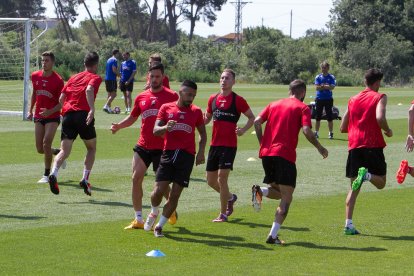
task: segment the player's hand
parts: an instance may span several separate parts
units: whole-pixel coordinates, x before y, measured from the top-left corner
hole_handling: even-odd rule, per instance
[[[196,158],[196,166],[200,165],[205,163],[205,157],[203,152],[198,152]]]
[[[406,144],[405,149],[406,147],[407,152],[412,152],[414,147],[414,137],[410,135],[407,136]]]
[[[236,127],[236,130],[235,131],[238,136],[242,136],[245,132],[242,128]]]
[[[318,146],[318,151],[322,156],[324,159],[328,157],[328,150],[322,146],[320,146],[319,148]]]
[[[110,128],[111,131],[113,135],[114,134],[121,128],[119,128],[119,124],[117,123],[112,123],[111,127]]]
[[[173,130],[173,128],[176,123],[176,121],[174,120],[169,120],[166,125],[167,132],[168,130],[169,132]]]
[[[51,113],[50,109],[42,108],[40,108],[40,112],[39,114],[44,117],[48,117]]]
[[[32,112],[28,112],[26,116],[27,121],[28,120],[32,120],[33,118],[33,113]]]
[[[384,136],[385,135],[388,137],[392,137],[393,136],[393,132],[392,129],[388,129],[390,130],[384,132]]]
[[[94,111],[92,110],[91,109],[88,113],[86,120],[86,124],[89,125],[91,124],[94,118]]]

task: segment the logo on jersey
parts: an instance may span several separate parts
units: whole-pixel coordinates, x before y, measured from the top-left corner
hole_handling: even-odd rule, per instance
[[[144,106],[145,106],[146,101],[144,100],[145,101],[141,101],[141,105]]]
[[[216,118],[220,118],[222,116],[226,116],[235,117],[236,115],[231,113],[220,111],[222,110],[216,109],[213,113],[214,117]]]
[[[175,131],[183,131],[188,133],[192,133],[192,127],[186,124],[182,123],[176,123],[170,131],[170,132]]]
[[[174,115],[173,113],[169,113],[168,115],[168,119],[172,119]]]
[[[178,115],[179,113],[179,118],[180,120],[184,120],[185,118],[185,116],[184,116],[186,112],[179,112]]]
[[[157,116],[158,112],[158,109],[147,109],[149,110],[145,110],[142,114],[141,117],[142,115],[142,119],[145,119],[152,116]]]

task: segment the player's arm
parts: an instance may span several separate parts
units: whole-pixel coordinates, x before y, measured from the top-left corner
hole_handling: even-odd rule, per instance
[[[386,111],[387,97],[385,94],[380,100],[377,105],[376,110],[376,117],[378,124],[383,131],[384,129],[384,135],[386,135],[388,137],[392,137],[393,134],[392,129],[389,128],[386,117]]]
[[[406,148],[407,152],[412,152],[414,147],[414,108],[414,104],[412,104],[409,110],[408,115],[408,134],[406,142]]]
[[[248,119],[248,120],[244,127],[242,128],[236,127],[236,132],[238,136],[241,136],[248,130],[253,126],[255,119],[253,112],[252,113],[251,109],[248,109],[247,111],[243,113]]]
[[[197,129],[199,133],[199,140],[198,151],[196,157],[196,166],[205,163],[205,149],[207,140],[207,136],[206,131],[205,124],[199,124],[201,125],[197,126]]]
[[[256,134],[256,136],[259,142],[260,145],[263,137],[262,125],[264,121],[263,120],[260,116],[257,116],[255,120],[254,121],[254,126]]]
[[[135,76],[137,71],[135,69],[131,74],[131,75],[127,81],[126,82],[126,83],[130,83],[134,78],[134,76]]]
[[[212,118],[212,114],[207,112],[207,110],[204,114],[203,118],[204,120],[204,124],[206,125],[210,122]]]
[[[95,102],[94,95],[94,88],[92,85],[88,85],[86,89],[86,96],[87,102],[89,106],[90,110],[87,116],[86,123],[88,125],[91,123],[94,118],[95,109],[94,100]]]
[[[176,122],[175,120],[169,120],[166,124],[163,120],[157,119],[154,125],[154,127],[153,132],[154,136],[163,136],[166,132],[167,131],[171,131]]]
[[[30,106],[27,114],[26,117],[28,120],[32,120],[33,116],[33,109],[35,105],[36,101],[36,97],[35,93],[36,94],[34,89],[33,89],[31,97]]]
[[[118,123],[112,123],[110,130],[111,130],[112,134],[114,134],[119,130],[130,126],[134,123],[135,123],[138,118],[131,115],[128,115],[128,116]]]
[[[342,133],[346,133],[348,132],[349,118],[348,110],[347,110],[344,115],[341,122],[340,128],[340,132]]]
[[[315,147],[322,156],[323,158],[327,158],[328,157],[328,153],[327,149],[322,146],[319,142],[311,128],[312,127],[307,126],[303,126],[302,129],[302,131],[305,136],[310,143],[315,146]]]
[[[60,102],[58,102],[53,108],[49,109],[44,108],[40,108],[40,115],[45,116],[43,117],[48,117],[48,116],[57,112],[61,110],[62,106]]]
[[[117,66],[113,65],[112,66],[112,71],[115,75],[119,77],[120,74],[119,74]]]

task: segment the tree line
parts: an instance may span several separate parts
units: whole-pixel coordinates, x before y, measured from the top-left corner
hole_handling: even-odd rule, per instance
[[[414,73],[414,0],[377,0],[369,1],[335,0],[329,21],[324,29],[317,30],[309,29],[302,38],[293,39],[285,35],[279,30],[262,26],[244,29],[242,43],[238,45],[213,42],[213,37],[205,38],[194,35],[195,24],[201,19],[213,25],[217,18],[216,13],[227,0],[164,0],[164,7],[156,0],[114,0],[114,7],[109,16],[104,17],[101,5],[109,0],[90,0],[98,2],[99,15],[94,17],[89,10],[88,1],[76,0],[53,0],[56,14],[61,20],[58,28],[48,32],[41,45],[42,50],[51,50],[57,53],[57,70],[65,77],[82,69],[83,54],[89,50],[96,50],[104,60],[109,57],[113,48],[128,50],[137,62],[139,75],[145,76],[148,56],[155,52],[161,53],[169,75],[174,80],[180,81],[185,78],[191,78],[200,82],[216,82],[222,69],[229,66],[237,72],[239,81],[255,83],[276,83],[285,84],[296,78],[301,78],[310,83],[318,72],[320,61],[327,60],[331,65],[331,71],[336,76],[339,85],[361,85],[363,72],[368,68],[375,67],[383,70],[386,83],[392,85],[404,85],[411,84]],[[42,0],[5,0],[0,3],[0,17],[7,13],[11,17],[42,17],[45,11]],[[89,19],[82,21],[77,28],[72,25],[77,15],[76,9],[84,8],[89,13]],[[180,20],[189,20],[191,27],[189,35],[177,27]]]

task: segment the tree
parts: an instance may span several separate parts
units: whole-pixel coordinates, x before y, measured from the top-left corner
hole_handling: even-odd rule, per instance
[[[52,0],[54,1],[55,11],[58,18],[62,19],[62,23],[65,33],[67,41],[68,42],[71,40],[75,40],[73,33],[69,24],[69,21],[73,23],[76,19],[77,14],[76,12],[77,0]]]
[[[215,12],[220,11],[222,6],[228,1],[226,0],[185,0],[183,1],[185,8],[183,12],[186,19],[190,20],[190,27],[189,40],[192,41],[196,21],[198,21],[202,18],[204,22],[206,22],[209,26],[213,26],[215,21],[217,20],[217,16]]]
[[[86,2],[83,0],[78,0],[80,4],[83,4],[89,16],[90,20],[91,21],[98,36],[100,40],[102,40],[102,36],[95,22],[95,21],[92,16],[87,5],[86,6]]]
[[[43,0],[2,0],[0,3],[0,14],[4,17],[9,17],[14,18],[18,17],[23,18],[38,18],[42,16],[46,9],[43,5]]]
[[[99,8],[98,9],[100,14],[102,25],[104,32],[105,35],[108,35],[108,31],[105,20],[102,9],[102,5],[103,3],[107,3],[109,1],[107,0],[97,0],[99,5]]]
[[[168,43],[169,47],[173,47],[173,46],[177,45],[178,41],[177,36],[177,21],[183,12],[182,5],[183,4],[177,1],[179,0],[165,0],[165,3],[167,12],[166,16],[168,19],[168,24],[169,36]]]
[[[155,36],[155,31],[157,23],[158,11],[158,0],[153,0],[153,5],[152,9],[147,0],[145,0],[145,2],[150,13],[151,14],[150,19],[148,26],[147,33],[147,41],[151,42],[155,40],[154,34]]]

